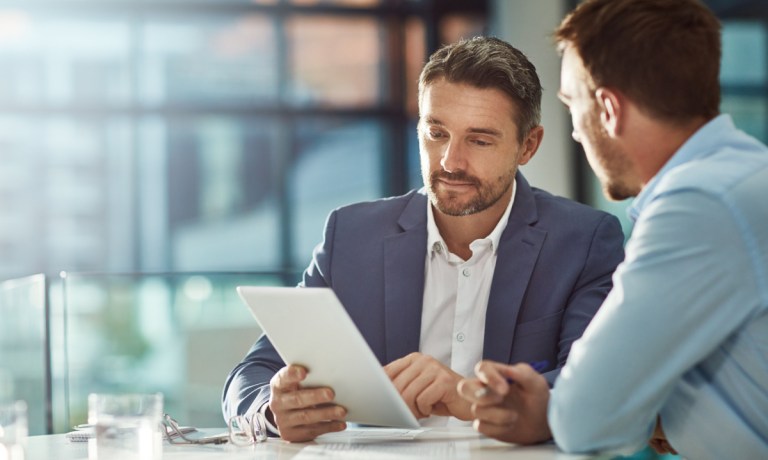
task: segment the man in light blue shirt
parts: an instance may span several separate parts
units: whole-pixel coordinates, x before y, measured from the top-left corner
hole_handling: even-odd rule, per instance
[[[728,115],[718,115],[720,46],[719,24],[715,16],[697,0],[587,0],[566,18],[555,33],[563,56],[560,96],[571,112],[575,139],[580,142],[607,195],[616,199],[637,196],[629,213],[636,223],[623,262],[614,274],[614,288],[580,340],[573,345],[569,359],[550,393],[545,380],[525,364],[507,365],[486,361],[476,367],[477,378],[460,382],[459,393],[473,403],[474,425],[482,433],[510,442],[533,443],[553,438],[561,449],[571,452],[633,453],[649,442],[657,451],[678,453],[688,458],[768,458],[768,147],[736,129]]]

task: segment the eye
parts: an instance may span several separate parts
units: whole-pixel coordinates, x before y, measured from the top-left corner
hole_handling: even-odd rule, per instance
[[[487,139],[483,138],[471,138],[473,139],[469,139],[469,142],[479,147],[485,147],[492,146],[493,142]]]
[[[442,131],[434,129],[428,129],[427,132],[427,136],[431,139],[436,140],[441,139],[448,136]]]

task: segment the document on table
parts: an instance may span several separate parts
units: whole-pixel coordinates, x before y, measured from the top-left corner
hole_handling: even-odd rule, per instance
[[[304,447],[292,460],[308,460],[334,458],[356,460],[363,457],[369,460],[386,460],[398,458],[413,458],[470,459],[469,443],[465,442],[455,442],[451,440],[443,440],[439,442],[415,441],[419,435],[430,430],[424,429],[364,428],[351,428],[341,432],[325,434],[315,439],[316,444]]]
[[[317,438],[316,441],[324,443],[329,442],[363,442],[367,440],[380,441],[392,440],[393,441],[412,439],[427,430],[421,429],[409,429],[369,427],[361,428],[354,428],[350,427],[344,431],[324,434]]]

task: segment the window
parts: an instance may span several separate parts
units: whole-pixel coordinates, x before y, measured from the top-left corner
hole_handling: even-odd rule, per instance
[[[764,142],[768,142],[768,17],[761,20],[757,18],[745,19],[724,20],[722,33],[723,41],[723,53],[721,73],[722,101],[721,108],[723,112],[731,114],[736,126]]]
[[[325,217],[331,209],[349,203],[403,192],[420,182],[414,128],[417,77],[427,54],[446,39],[482,32],[486,2],[397,0],[156,0],[18,0],[0,4],[0,65],[4,70],[4,82],[0,89],[0,176],[0,196],[14,196],[0,203],[0,216],[14,225],[0,229],[0,246],[17,248],[0,262],[0,279],[34,273],[84,270],[118,272],[147,271],[274,270],[299,271],[308,263],[312,247],[320,241]]]

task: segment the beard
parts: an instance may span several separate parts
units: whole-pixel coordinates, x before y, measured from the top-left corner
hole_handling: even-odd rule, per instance
[[[601,183],[604,195],[611,200],[620,201],[637,195],[640,191],[640,183],[634,184],[632,180],[634,176],[632,163],[619,147],[612,143],[608,134],[599,121],[599,115],[593,111],[593,115],[586,118],[584,129],[586,136],[586,141],[583,145],[588,161]]]
[[[430,173],[427,189],[430,200],[437,210],[444,214],[451,216],[465,216],[482,212],[497,203],[511,187],[514,180],[515,170],[513,169],[491,181],[485,183],[476,177],[470,175],[463,171],[449,172],[438,170]],[[470,184],[477,191],[472,198],[464,199],[460,194],[450,191],[439,191],[439,183],[441,179],[464,182]]]

